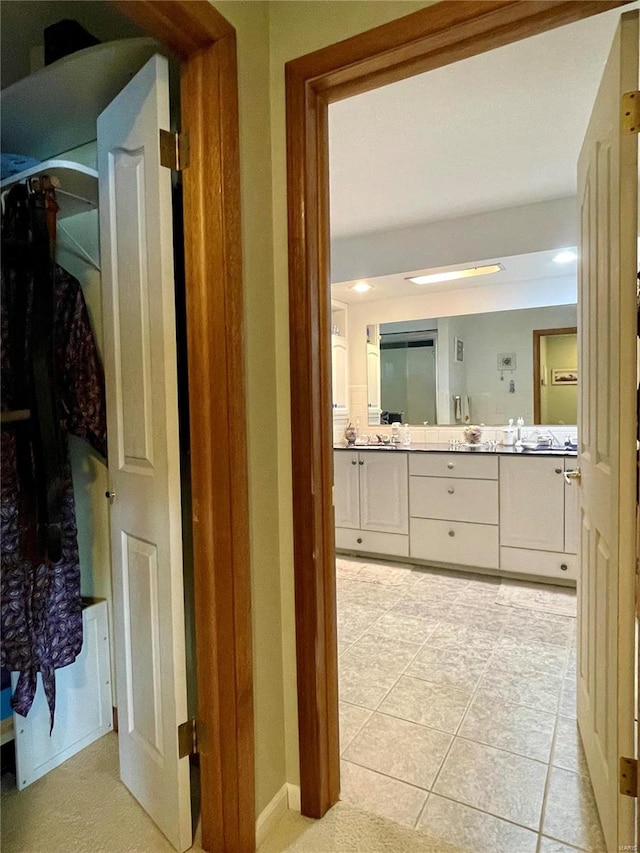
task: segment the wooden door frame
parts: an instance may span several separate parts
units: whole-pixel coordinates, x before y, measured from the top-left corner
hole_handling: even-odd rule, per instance
[[[328,146],[328,104],[537,34],[625,4],[628,0],[606,2],[561,0],[443,0],[434,5],[285,64],[288,191],[290,340],[292,421],[292,434],[305,436],[304,442],[292,442],[296,634],[301,796],[302,814],[320,818],[339,798],[339,759],[335,566],[332,494],[333,477],[332,454],[330,320],[330,256]]]
[[[120,12],[168,47],[181,61],[181,129],[189,133],[190,161],[182,175],[183,191],[193,535],[202,845],[205,850],[245,853],[255,850],[255,796],[253,686],[247,459],[245,390],[243,289],[241,255],[240,185],[237,63],[235,30],[207,0],[109,0]]]
[[[534,399],[534,409],[533,424],[541,424],[541,385],[540,362],[540,338],[547,336],[552,336],[574,334],[577,336],[577,326],[571,327],[533,330],[533,377]]]

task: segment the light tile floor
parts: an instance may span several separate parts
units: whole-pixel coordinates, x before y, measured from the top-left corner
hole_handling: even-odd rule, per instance
[[[577,729],[575,703],[575,672],[576,642],[575,591],[515,582],[501,583],[500,579],[369,560],[337,557],[342,799],[373,813],[418,830],[471,853],[569,853],[574,850],[604,853],[605,847]],[[526,609],[529,589],[532,609]]]

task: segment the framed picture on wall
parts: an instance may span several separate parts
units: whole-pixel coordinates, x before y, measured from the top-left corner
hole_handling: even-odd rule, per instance
[[[462,340],[454,336],[454,361],[460,363],[464,361],[464,344]]]
[[[516,367],[516,353],[499,353],[498,356],[498,370],[514,370]]]
[[[553,368],[551,371],[551,385],[577,385],[578,381],[578,372],[576,368]]]

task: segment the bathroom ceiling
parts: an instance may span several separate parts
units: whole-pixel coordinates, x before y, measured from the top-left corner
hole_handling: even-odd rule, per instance
[[[330,124],[331,234],[337,237],[394,229],[555,198],[573,196],[576,191],[576,161],[620,13],[640,6],[638,2],[331,105]]]
[[[437,292],[483,287],[503,283],[513,285],[528,281],[566,278],[576,282],[577,264],[575,260],[561,264],[553,261],[558,254],[558,249],[546,251],[499,258],[483,259],[474,264],[468,263],[455,266],[440,267],[427,272],[444,272],[449,270],[502,263],[504,270],[471,278],[421,285],[407,281],[407,277],[422,274],[424,269],[365,279],[373,288],[365,293],[356,292],[350,288],[356,281],[343,282],[332,284],[331,297],[347,304],[355,304],[394,297],[419,296]]]

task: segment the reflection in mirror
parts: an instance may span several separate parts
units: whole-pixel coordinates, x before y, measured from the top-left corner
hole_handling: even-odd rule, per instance
[[[526,423],[575,424],[577,420],[577,360],[575,346],[576,305],[552,306],[388,323],[368,327],[367,356],[370,425],[398,420],[412,424],[471,424],[504,425],[511,418],[523,417]]]

